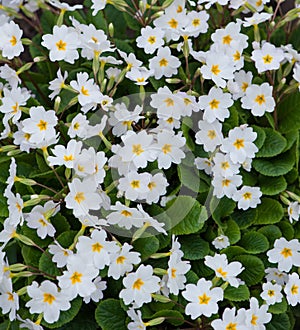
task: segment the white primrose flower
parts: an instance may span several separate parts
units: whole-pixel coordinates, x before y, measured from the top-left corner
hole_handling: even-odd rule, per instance
[[[120,193],[125,193],[125,198],[134,201],[139,199],[143,199],[143,196],[148,193],[149,187],[148,189],[148,185],[150,182],[151,176],[150,174],[146,172],[142,173],[138,173],[135,171],[131,171],[126,174],[124,178],[120,178],[119,181],[118,190],[119,188]]]
[[[163,130],[156,135],[157,142],[152,145],[152,148],[155,152],[158,163],[158,169],[166,169],[170,168],[172,163],[180,164],[182,159],[185,158],[185,153],[181,150],[184,146],[186,141],[181,132],[176,135],[173,131]]]
[[[247,89],[252,83],[252,81],[253,75],[251,71],[245,72],[244,70],[240,70],[240,71],[234,73],[234,80],[233,80],[238,86],[238,90],[233,92],[234,91],[230,91],[233,95],[233,99],[236,100],[241,97],[245,95]]]
[[[206,174],[210,175],[212,173],[212,169],[213,163],[210,159],[203,157],[205,158],[200,157],[196,157],[194,161],[194,163],[197,169],[202,170],[204,170]]]
[[[150,181],[147,186],[148,190],[143,197],[148,204],[157,203],[159,199],[161,196],[166,194],[166,187],[169,185],[165,177],[162,173],[156,173],[155,175],[151,176]]]
[[[245,311],[245,324],[247,328],[252,329],[257,329],[264,330],[265,328],[264,324],[268,324],[271,320],[272,319],[272,315],[271,313],[267,313],[268,307],[269,306],[265,304],[260,307],[259,306],[257,298],[251,297],[250,302],[250,309]]]
[[[139,36],[136,40],[137,45],[139,48],[143,48],[145,53],[148,54],[152,54],[158,49],[164,45],[164,41],[163,39],[165,34],[163,30],[159,28],[153,28],[149,26],[145,26],[147,27],[141,29],[141,36]]]
[[[42,37],[42,45],[49,50],[49,57],[51,62],[63,60],[69,63],[74,64],[75,60],[79,59],[79,54],[77,49],[80,45],[80,43],[77,32],[75,32],[74,28],[68,27],[64,25],[60,26],[55,25],[53,29],[53,34],[47,34]]]
[[[232,197],[233,200],[238,202],[238,208],[240,209],[247,210],[250,206],[250,208],[254,208],[259,204],[261,203],[260,197],[262,196],[262,193],[259,187],[257,187],[243,186],[240,190],[236,191]]]
[[[254,26],[266,21],[271,20],[269,19],[273,16],[272,15],[271,13],[260,12],[262,13],[256,12],[250,17],[244,17],[243,26],[246,27]]]
[[[203,145],[204,150],[208,152],[210,151],[213,152],[216,148],[218,146],[222,144],[223,142],[222,124],[218,121],[216,120],[211,123],[206,122],[208,121],[200,120],[198,123],[199,130],[196,134],[195,136],[197,145],[198,144]]]
[[[217,197],[217,198],[221,198],[224,196],[229,197],[227,198],[232,198],[237,191],[237,187],[241,185],[242,183],[242,176],[240,175],[235,175],[237,174],[234,175],[225,177],[218,175],[213,177],[213,179],[211,182],[214,188],[213,193],[213,195]]]
[[[7,199],[8,208],[9,214],[8,221],[9,225],[16,227],[23,224],[24,220],[23,209],[24,202],[19,193],[16,193],[16,195],[13,193],[6,190],[5,192],[5,196]]]
[[[57,125],[58,119],[56,115],[54,110],[47,110],[47,112],[43,106],[36,107],[31,107],[29,111],[30,118],[28,118],[22,121],[23,126],[22,131],[31,135],[28,140],[30,143],[34,143],[38,144],[45,140],[48,141],[56,136],[56,132],[55,127]]]
[[[24,320],[18,315],[17,316],[17,320],[21,322],[20,325],[19,323],[21,329],[25,328],[31,330],[43,330],[43,327],[34,322],[29,319],[28,318]]]
[[[94,302],[98,302],[104,297],[103,292],[107,287],[107,285],[105,281],[102,281],[102,278],[99,276],[92,281],[96,288],[97,289],[88,296],[83,297],[83,301],[87,304],[92,300]]]
[[[293,266],[300,267],[300,244],[297,239],[293,239],[288,241],[283,237],[275,240],[274,248],[268,251],[267,254],[269,262],[274,263],[278,263],[278,267],[279,271],[285,271],[289,272]]]
[[[100,230],[94,229],[90,237],[80,236],[76,245],[77,253],[84,258],[88,258],[93,264],[95,268],[99,269],[103,269],[105,266],[110,264],[110,255],[117,252],[119,249],[115,241],[111,241],[111,242],[107,240],[107,235],[105,230]]]
[[[136,85],[140,85],[139,86],[148,84],[148,81],[149,77],[153,76],[153,74],[152,70],[149,70],[144,67],[141,67],[137,68],[133,68],[128,72],[127,72],[125,76],[132,81],[134,81]]]
[[[128,326],[128,330],[138,330],[136,329],[142,330],[146,330],[146,323],[144,323],[142,319],[142,315],[140,310],[135,311],[133,308],[130,308],[127,312],[127,314],[133,322],[128,323],[127,328]]]
[[[82,181],[75,177],[68,185],[70,190],[65,199],[66,207],[73,210],[73,214],[77,217],[82,216],[86,216],[90,210],[96,210],[100,209],[101,205],[101,199],[99,195],[96,191],[97,185],[95,181],[91,179],[85,179]]]
[[[300,220],[299,219],[300,213],[300,204],[297,202],[291,202],[288,207],[288,210],[289,220],[292,224],[294,219],[296,221]]]
[[[130,53],[128,54],[120,50],[118,50],[118,52],[123,60],[126,62],[127,66],[126,70],[131,70],[133,68],[138,68],[142,66],[143,62],[137,59],[134,53]]]
[[[53,256],[51,260],[57,264],[57,267],[61,268],[67,265],[68,258],[71,254],[72,256],[74,252],[69,249],[64,248],[56,241],[54,241],[54,244],[50,244],[49,247],[49,254],[50,252]]]
[[[214,176],[221,176],[225,177],[232,176],[239,173],[239,164],[234,164],[231,160],[228,154],[223,154],[219,152],[217,153],[216,153],[213,159],[214,164],[211,169]]]
[[[146,227],[153,227],[157,232],[162,233],[167,236],[167,232],[163,228],[165,224],[165,223],[160,222],[153,218],[146,212],[144,210],[141,204],[137,204],[137,209],[140,211],[143,218],[145,228]]]
[[[27,293],[31,299],[26,303],[26,307],[30,307],[29,308],[30,313],[43,313],[43,317],[47,323],[54,323],[59,319],[60,311],[65,311],[71,308],[71,305],[68,298],[62,291],[58,291],[58,289],[56,285],[48,280],[41,282],[40,286],[35,280],[31,285],[27,287]]]
[[[125,273],[131,272],[133,269],[133,265],[137,265],[141,262],[140,253],[138,252],[130,251],[133,247],[127,243],[125,242],[121,248],[120,247],[119,251],[115,252],[110,255],[110,262],[108,270],[108,276],[110,276],[114,279],[117,280],[121,277],[125,275]]]
[[[200,33],[206,33],[208,30],[208,23],[209,17],[208,13],[204,10],[198,12],[196,11],[190,11],[186,16],[186,22],[185,26],[181,29],[180,30],[180,34],[183,36],[198,37]]]
[[[17,24],[12,20],[12,21],[5,23],[1,26],[0,48],[2,52],[2,56],[7,58],[10,60],[17,56],[19,56],[24,50],[24,48],[22,44],[21,39],[23,32]]]
[[[10,321],[12,321],[16,319],[16,313],[18,309],[19,311],[19,297],[17,293],[13,291],[13,286],[11,278],[8,276],[3,276],[0,286],[0,306],[2,310],[2,314],[6,314],[9,313],[9,317]]]
[[[261,84],[263,85],[250,85],[247,89],[245,95],[241,98],[242,107],[246,109],[250,109],[252,114],[255,116],[263,116],[267,112],[272,112],[275,107],[275,101],[272,95],[273,87],[266,83]]]
[[[212,257],[213,256],[206,256],[205,259],[204,264],[215,271],[215,276],[221,278],[226,282],[227,282],[232,286],[237,287],[241,284],[241,280],[236,277],[239,274],[245,269],[243,268],[241,263],[236,261],[229,263],[228,262],[226,254],[216,254]]]
[[[209,317],[213,314],[218,313],[218,301],[223,301],[223,291],[220,287],[212,288],[212,282],[208,281],[203,278],[198,280],[197,284],[186,284],[186,290],[182,292],[183,297],[189,302],[186,306],[185,311],[186,314],[191,316],[193,320],[202,315]]]
[[[93,281],[97,277],[99,273],[99,269],[95,268],[95,266],[84,256],[75,254],[68,257],[67,268],[63,273],[63,275],[57,277],[59,287],[61,288],[61,293],[66,299],[73,300],[78,295],[82,297],[88,297],[98,289]]]
[[[133,303],[137,307],[141,307],[145,303],[151,302],[152,298],[151,294],[157,292],[160,288],[159,286],[160,278],[153,275],[153,269],[151,265],[143,266],[145,265],[140,265],[136,272],[127,274],[127,275],[123,280],[123,284],[125,288],[120,291],[119,297],[123,300],[126,305]]]
[[[63,76],[60,67],[57,72],[57,78],[49,82],[49,86],[48,88],[52,91],[53,91],[49,96],[50,99],[52,100],[55,96],[59,95],[59,94],[61,90],[64,86],[65,82],[68,77],[68,73],[69,72],[65,71]]]
[[[51,166],[58,165],[63,165],[67,167],[68,168],[74,168],[74,164],[79,155],[81,151],[82,146],[82,142],[81,141],[77,142],[78,141],[71,139],[68,143],[66,148],[62,145],[56,145],[53,150],[52,148],[52,154],[53,152],[54,156],[48,156],[49,165]]]
[[[212,242],[213,246],[217,249],[223,249],[229,246],[230,246],[230,242],[228,237],[224,235],[220,235],[216,237]]]
[[[86,116],[80,113],[73,118],[67,133],[69,137],[73,139],[74,138],[78,136],[79,138],[83,138],[83,140],[86,136],[86,131],[88,127],[89,123],[89,122]]]
[[[107,1],[108,0],[92,0],[92,5],[91,9],[93,9],[92,15],[95,16],[96,16],[99,11],[104,9],[106,5]]]
[[[14,89],[18,87],[18,86],[21,82],[21,80],[18,75],[17,72],[6,64],[0,67],[0,77],[5,80],[10,84],[11,89]]]
[[[158,51],[157,55],[149,60],[149,68],[153,71],[155,79],[159,79],[163,77],[171,77],[178,72],[178,68],[180,67],[181,63],[179,59],[171,54],[171,51],[169,47],[161,47]]]
[[[255,154],[258,150],[257,146],[253,142],[257,137],[257,133],[253,131],[252,127],[247,127],[247,124],[230,130],[227,138],[224,139],[221,146],[221,151],[226,152],[224,153],[229,153],[231,159],[234,163],[238,163],[242,164],[247,158],[254,158]]]
[[[270,281],[275,282],[281,286],[288,282],[288,275],[285,273],[280,271],[276,268],[269,267],[265,269],[266,276],[265,277],[267,281]]]
[[[300,303],[300,281],[299,276],[296,272],[292,272],[294,273],[288,275],[288,279],[287,283],[284,288],[284,291],[286,295],[287,300],[289,305],[294,306],[295,306]]]
[[[241,313],[240,310],[238,312],[236,316],[236,309],[235,307],[231,308],[232,309],[226,308],[223,313],[222,318],[223,319],[216,319],[211,322],[211,326],[212,326],[214,330],[245,330],[244,323],[244,313]]]
[[[300,92],[300,64],[296,64],[293,69],[293,77],[298,83],[298,88]]]
[[[276,70],[280,67],[280,63],[284,60],[284,54],[283,49],[275,47],[273,44],[266,42],[262,45],[261,49],[257,49],[253,50],[251,58],[255,63],[255,65],[258,71],[259,74],[268,70]]]
[[[267,304],[268,305],[272,305],[276,303],[278,303],[282,301],[283,296],[281,292],[282,287],[278,284],[274,284],[271,282],[266,282],[268,283],[263,283],[262,288],[263,290],[261,294],[260,295],[262,299],[264,299]]]
[[[205,63],[200,69],[202,75],[204,79],[210,79],[219,87],[224,88],[226,85],[226,81],[234,78],[233,71],[234,73],[234,64],[233,59],[225,54],[220,55],[218,52],[212,51],[208,51],[205,56],[206,58]]]
[[[204,95],[199,97],[199,103],[200,109],[204,110],[204,114],[203,119],[209,123],[213,123],[216,119],[222,121],[230,116],[230,111],[227,109],[233,105],[233,101],[230,93],[224,93],[220,88],[212,87],[210,90],[208,95]]]

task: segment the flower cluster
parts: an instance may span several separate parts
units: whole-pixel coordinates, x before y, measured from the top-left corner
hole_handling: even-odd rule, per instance
[[[300,322],[294,307],[300,303],[300,247],[299,238],[300,192],[298,171],[299,163],[299,120],[297,113],[300,98],[299,7],[295,6],[283,14],[280,0],[271,7],[268,1],[218,0],[169,0],[165,1],[131,0],[88,0],[73,6],[58,0],[2,0],[0,7],[0,190],[0,243],[0,305],[2,326],[38,330],[56,328],[93,328],[144,329],[162,324],[162,328],[192,327],[218,330],[257,329],[291,329]]]

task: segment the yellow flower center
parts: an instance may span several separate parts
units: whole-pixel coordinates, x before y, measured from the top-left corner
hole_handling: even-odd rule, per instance
[[[174,102],[173,99],[169,98],[168,98],[163,101],[166,103],[167,107],[174,106]]]
[[[83,87],[85,86],[82,86],[81,91],[81,93],[85,96],[89,96],[90,95],[88,90]]]
[[[210,107],[213,111],[213,109],[217,109],[219,107],[220,101],[219,101],[215,99],[213,99],[213,100],[209,102]]]
[[[85,197],[83,192],[80,192],[76,194],[74,198],[75,201],[79,204],[85,200]]]
[[[145,78],[143,77],[141,78],[137,78],[137,82],[141,83],[145,81]]]
[[[252,198],[252,194],[249,192],[247,192],[243,194],[243,198],[246,200],[251,199]]]
[[[255,1],[257,2],[255,3],[258,8],[262,3],[262,0],[257,0],[259,1]]]
[[[56,300],[55,296],[51,295],[53,294],[48,293],[44,293],[43,296],[44,297],[43,302],[48,303],[50,305]]]
[[[223,181],[222,179],[222,184],[223,188],[224,186],[228,187],[231,182],[232,181],[228,179],[224,179]]]
[[[13,109],[12,113],[15,114],[18,112],[19,106],[18,102],[15,102],[17,103],[13,106],[12,107],[12,111]]]
[[[13,35],[11,39],[10,40],[11,45],[14,46],[17,44],[17,40],[15,36]]]
[[[247,82],[243,82],[241,88],[243,92],[246,92],[247,87],[248,89],[249,84]]]
[[[122,210],[124,211],[121,211],[121,214],[126,217],[131,217],[132,215],[132,213],[126,210]]]
[[[239,150],[239,149],[244,148],[244,139],[236,139],[236,141],[232,144],[236,147],[235,148]]]
[[[224,36],[222,42],[224,43],[222,44],[230,45],[230,44],[232,40],[231,36],[229,35],[225,35],[227,36]]]
[[[281,252],[281,253],[284,257],[285,258],[291,257],[293,254],[292,255],[292,250],[289,248],[284,248]]]
[[[72,154],[68,155],[64,155],[63,159],[65,160],[63,161],[70,161],[74,160],[74,158]]]
[[[216,268],[216,272],[222,276],[222,277],[226,277],[227,273],[228,272],[223,271],[222,267],[221,267],[217,269]]]
[[[257,326],[257,321],[258,317],[254,314],[253,313],[251,320],[251,324],[255,326],[256,324]]]
[[[221,168],[225,170],[229,168],[230,166],[228,162],[222,162],[221,164]]]
[[[120,256],[116,259],[116,263],[119,264],[123,264],[126,259],[124,256]]]
[[[233,56],[234,61],[239,61],[241,59],[241,55],[239,51],[236,51]]]
[[[298,294],[298,289],[299,287],[298,286],[294,284],[291,288],[290,292],[291,290],[291,294],[295,295]]]
[[[72,285],[75,285],[77,283],[81,283],[81,280],[82,274],[75,271],[70,278],[71,280]]]
[[[156,183],[154,182],[149,182],[148,187],[151,192],[152,190],[152,189],[156,187]]]
[[[209,130],[207,135],[212,141],[215,137],[216,139],[216,134],[215,130]]]
[[[97,242],[93,244],[92,247],[92,251],[94,252],[98,252],[98,253],[102,250],[103,246],[99,243]]]
[[[40,121],[37,125],[41,132],[42,131],[47,129],[47,122],[43,120],[40,120]]]
[[[163,153],[166,154],[171,152],[172,148],[171,144],[164,144],[164,146],[162,148]]]
[[[14,301],[14,298],[12,293],[8,292],[7,291],[8,298],[6,298],[10,301]]]
[[[205,304],[207,305],[211,299],[211,297],[207,296],[205,292],[202,296],[198,296],[199,302],[199,304]]]
[[[178,23],[173,17],[168,23],[171,28],[176,29],[178,25]]]
[[[130,184],[133,189],[137,189],[140,188],[140,181],[138,180],[132,180]]]
[[[267,294],[269,294],[267,295],[271,297],[275,295],[275,291],[273,290],[268,290]]]
[[[237,323],[233,323],[231,322],[226,326],[225,330],[236,330],[237,329],[236,326],[237,328]]]
[[[150,36],[147,41],[152,45],[156,42],[156,37],[154,36]]]
[[[168,65],[168,61],[164,58],[162,58],[159,62],[160,67],[166,67]]]
[[[59,40],[56,44],[57,49],[60,51],[65,51],[66,49],[67,43],[62,40]]]
[[[132,145],[132,151],[135,155],[139,156],[140,154],[144,152],[144,150],[142,148],[141,144],[135,144],[137,145]]]
[[[273,57],[268,54],[264,56],[263,57],[264,64],[270,64],[272,62],[273,58]]]
[[[139,277],[133,284],[132,288],[135,289],[140,290],[144,283]]]
[[[37,221],[44,227],[48,225],[47,224],[45,220],[41,218]]]
[[[74,131],[75,130],[78,130],[80,126],[80,125],[77,121],[73,126]]]
[[[195,19],[192,21],[192,25],[195,27],[199,26],[200,24],[200,19]]]
[[[219,65],[212,65],[211,70],[211,71],[214,75],[218,75],[221,71],[219,68]]]
[[[16,206],[17,209],[19,213],[20,212],[22,211],[22,207],[17,201]]]
[[[261,105],[266,102],[265,99],[265,98],[264,94],[259,94],[261,95],[257,95],[255,99],[255,103],[256,102],[260,105]]]
[[[171,276],[172,278],[176,278],[176,271],[178,271],[174,268],[172,268],[171,271]]]

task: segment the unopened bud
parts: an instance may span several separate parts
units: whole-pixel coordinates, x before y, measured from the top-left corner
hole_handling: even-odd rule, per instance
[[[110,24],[109,22],[108,29],[109,35],[112,39],[114,36],[114,26],[112,22]]]

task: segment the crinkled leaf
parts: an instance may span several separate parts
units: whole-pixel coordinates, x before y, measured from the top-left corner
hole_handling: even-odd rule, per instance
[[[95,311],[95,318],[98,324],[102,330],[112,330],[110,329],[127,330],[126,323],[126,319],[127,315],[123,309],[121,308],[120,301],[115,299],[107,299],[100,302],[97,307]]]
[[[209,252],[209,243],[199,237],[199,235],[190,235],[188,236],[184,236],[180,237],[179,241],[181,244],[181,248],[184,253],[184,257],[185,259],[194,260],[203,259]]]
[[[291,325],[289,317],[286,313],[281,313],[283,314],[272,315],[272,318],[270,322],[266,326],[266,330],[291,330]]]
[[[224,230],[224,234],[229,238],[230,244],[234,244],[238,242],[240,240],[241,236],[241,234],[240,229],[238,225],[234,220],[230,219],[227,221],[226,222],[226,229]]]
[[[154,253],[159,249],[159,240],[154,236],[149,236],[151,237],[141,238],[136,240],[133,244],[135,250],[141,253],[141,257],[143,261],[144,260]]]
[[[269,306],[268,311],[269,312],[273,314],[278,314],[285,313],[287,310],[287,303],[285,298],[283,298],[281,302]]]
[[[286,97],[284,101],[279,104],[277,108],[278,116],[278,125],[280,132],[285,133],[286,133],[293,130],[299,130],[300,128],[300,117],[298,111],[298,107],[300,103],[300,94],[298,93],[294,93]]]
[[[151,316],[151,320],[152,319],[160,317],[165,317],[166,322],[170,323],[171,324],[176,327],[182,324],[183,324],[184,320],[183,314],[178,311],[172,310],[161,310]]]
[[[278,226],[274,225],[268,225],[259,229],[258,232],[261,233],[266,236],[269,241],[272,246],[274,242],[274,241],[282,236],[282,233]]]
[[[233,213],[232,214],[231,216],[233,220],[237,223],[240,229],[244,229],[247,228],[255,222],[257,218],[257,213],[256,209],[251,208],[245,211],[239,210],[238,210]]]
[[[278,222],[282,219],[284,215],[284,211],[283,208],[279,202],[273,199],[269,198],[262,198],[261,200],[261,204],[258,205],[257,210],[257,217],[255,223],[256,224],[273,224]]]
[[[272,157],[277,155],[281,153],[285,148],[287,144],[287,142],[285,138],[278,132],[270,128],[263,128],[266,134],[266,137],[262,146],[255,156],[258,157]]]
[[[235,257],[234,256],[233,260],[241,262],[244,267],[245,268],[241,274],[239,274],[239,278],[243,280],[248,285],[254,285],[260,282],[263,278],[265,274],[265,268],[263,263],[260,258],[250,255],[240,255]]]
[[[283,191],[287,188],[287,183],[284,177],[282,176],[272,178],[271,183],[270,181],[270,177],[269,177],[261,175],[259,177],[258,184],[261,189],[261,192],[265,195],[269,195],[271,196],[276,195]]]
[[[258,133],[257,134],[257,137],[255,141],[254,142],[258,149],[260,149],[263,145],[264,142],[266,138],[266,134],[264,130],[260,127],[255,125],[250,126],[253,128],[254,132]]]
[[[224,291],[224,298],[229,300],[232,301],[244,301],[249,299],[250,297],[250,293],[248,287],[245,285],[241,285],[237,288],[230,286],[228,286]]]
[[[254,231],[250,231],[242,236],[242,238],[239,243],[240,246],[244,248],[247,252],[252,254],[256,254],[264,252],[269,249],[269,243],[266,237],[262,234]]]

